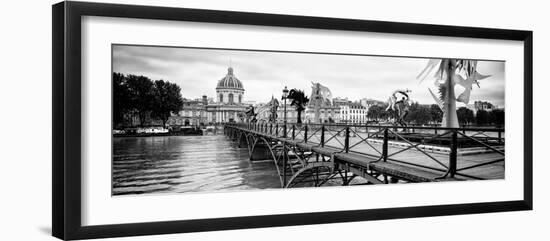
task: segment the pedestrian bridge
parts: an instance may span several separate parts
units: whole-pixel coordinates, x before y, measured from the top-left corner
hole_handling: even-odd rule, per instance
[[[283,188],[307,186],[323,186],[329,182],[345,185],[385,184],[403,182],[432,182],[465,180],[504,179],[504,162],[505,158],[504,145],[504,129],[496,128],[478,128],[402,127],[378,125],[307,124],[239,123],[229,123],[224,125],[224,133],[242,147],[247,147],[251,161],[260,160],[271,160],[277,170]]]

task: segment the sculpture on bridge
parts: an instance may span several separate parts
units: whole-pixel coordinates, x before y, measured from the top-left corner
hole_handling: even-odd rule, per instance
[[[409,95],[412,91],[407,89],[405,90],[397,90],[392,93],[389,98],[387,102],[388,106],[385,111],[391,110],[396,111],[396,119],[395,123],[404,127],[408,126],[407,125],[406,121],[404,120],[406,116],[407,116],[409,112],[410,100]],[[397,97],[400,96],[401,98]]]
[[[257,108],[256,115],[258,117],[258,121],[263,122],[276,123],[277,121],[277,116],[278,118],[277,112],[279,105],[279,101],[275,98],[272,95],[272,98],[268,103]]]
[[[278,118],[277,111],[279,107],[279,101],[275,98],[272,95],[272,98],[268,105],[270,113],[268,119],[269,122],[272,123],[276,123]]]
[[[320,110],[321,106],[331,106],[332,104],[332,94],[329,88],[320,84],[321,83],[316,83],[312,82],[312,93],[310,98],[309,98],[314,108],[315,117],[314,118],[315,121],[320,121]]]
[[[480,80],[490,77],[490,75],[483,75],[477,72],[477,60],[453,59],[431,59],[425,68],[417,77],[421,82],[436,70],[433,76],[435,80],[434,84],[438,90],[438,95],[434,94],[430,88],[427,89],[443,112],[443,118],[442,127],[459,127],[458,119],[456,111],[456,100],[468,105],[473,84],[476,84],[479,88],[479,80]],[[463,87],[464,91],[457,97],[455,97],[455,84]]]
[[[250,123],[254,123],[257,122],[255,110],[253,106],[251,104],[248,108],[247,106],[243,116],[243,113],[240,113],[241,119],[246,120],[246,122]]]

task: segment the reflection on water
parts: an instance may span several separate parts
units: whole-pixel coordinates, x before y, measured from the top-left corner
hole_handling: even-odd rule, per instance
[[[268,161],[251,163],[248,159],[248,149],[239,147],[227,137],[223,135],[210,135],[206,136],[123,137],[113,138],[113,166],[112,170],[113,180],[113,195],[152,193],[169,193],[237,190],[275,188],[280,187],[280,182],[273,162]]]

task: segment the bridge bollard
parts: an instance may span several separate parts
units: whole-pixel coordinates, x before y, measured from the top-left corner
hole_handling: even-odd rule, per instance
[[[451,140],[449,160],[449,175],[452,179],[455,176],[457,167],[457,150],[458,146],[457,139],[457,131],[453,131],[452,133]]]
[[[385,162],[387,161],[388,151],[388,128],[385,128],[384,131],[383,144],[382,151],[383,161]]]

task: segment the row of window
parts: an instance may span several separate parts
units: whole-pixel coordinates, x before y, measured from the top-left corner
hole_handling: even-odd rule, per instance
[[[234,104],[234,96],[231,92],[228,96],[228,103],[232,104],[233,102]],[[224,98],[223,94],[219,94],[219,102],[224,102]],[[238,103],[242,103],[242,95],[239,95],[238,98]]]
[[[204,116],[206,115],[205,111],[182,111],[180,112],[182,116]]]

